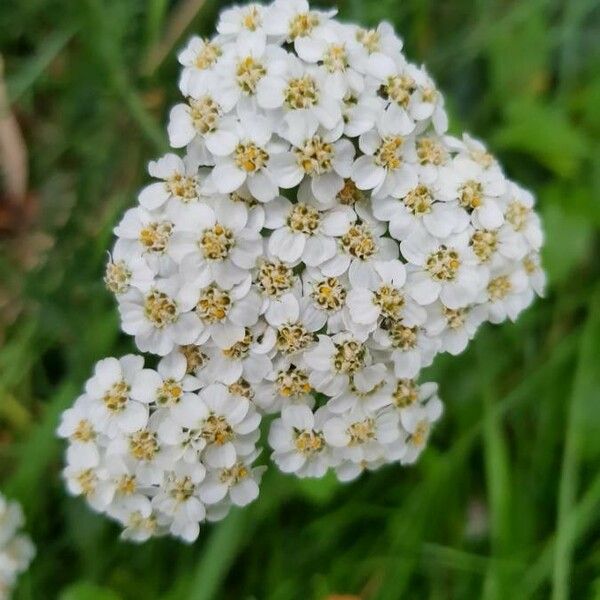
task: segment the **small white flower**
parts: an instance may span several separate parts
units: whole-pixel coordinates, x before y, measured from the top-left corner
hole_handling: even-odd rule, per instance
[[[434,395],[423,404],[416,404],[408,409],[400,412],[400,417],[401,423],[408,434],[406,442],[406,450],[401,460],[401,464],[410,464],[415,462],[424,448],[428,440],[432,424],[438,420],[442,414],[443,408],[442,403],[436,395]]]
[[[113,233],[118,237],[114,252],[116,256],[124,256],[134,258],[142,257],[155,275],[168,276],[174,272],[174,264],[170,254],[170,244],[174,226],[170,217],[162,210],[150,212],[141,207],[128,209]],[[130,261],[124,260],[125,264]]]
[[[107,289],[117,296],[125,293],[133,287],[141,291],[148,291],[152,286],[155,275],[154,271],[150,268],[145,257],[132,253],[127,243],[123,244],[119,241],[117,241],[106,265],[104,280]]]
[[[171,471],[165,473],[164,479],[158,493],[152,498],[152,506],[158,511],[167,515],[172,518],[170,529],[171,533],[189,543],[195,541],[199,534],[199,524],[204,518],[206,513],[204,505],[198,497],[198,484],[205,478],[205,469],[199,464],[193,464],[177,463]]]
[[[262,474],[267,467],[252,467],[251,464],[259,453],[255,451],[253,454],[236,462],[232,467],[225,467],[209,471],[199,488],[200,499],[207,504],[215,504],[227,499],[234,505],[243,507],[255,500],[259,494],[259,485]]]
[[[82,426],[81,436],[93,435],[93,430],[97,430],[111,437],[115,436],[120,432],[130,433],[139,429],[146,424],[149,413],[146,399],[133,399],[131,392],[134,381],[143,368],[143,358],[135,355],[127,355],[119,359],[113,358],[103,359],[96,364],[93,377],[86,382],[85,388],[89,403],[84,413],[89,416],[89,423],[85,420]],[[85,431],[89,426],[93,427],[91,432]]]
[[[95,403],[86,395],[79,396],[72,407],[63,412],[59,426],[56,433],[61,437],[70,440],[69,452],[81,455],[89,455],[86,459],[91,464],[98,464],[99,460],[99,453],[96,441],[100,432],[96,427],[93,421],[95,420],[92,414],[92,408]]]
[[[323,432],[326,442],[335,449],[334,453],[340,459],[349,460],[356,463],[376,461],[384,456],[385,452],[384,445],[393,442],[399,438],[398,415],[391,411],[368,412],[362,407],[357,405],[347,413],[330,417],[323,426]]]
[[[252,328],[245,328],[244,338],[225,348],[211,348],[207,350],[210,360],[208,370],[213,381],[217,381],[230,385],[242,377],[250,383],[259,383],[271,372],[272,364],[269,354],[275,345],[276,337],[275,331],[263,323]]]
[[[405,288],[406,272],[403,264],[398,260],[374,263],[374,269],[378,276],[378,282],[374,285],[362,287],[356,286],[352,288],[348,295],[348,309],[351,321],[361,327],[365,327],[369,332],[373,331],[382,319],[402,320],[407,326],[422,325],[426,319],[426,311],[415,302]]]
[[[278,154],[274,154],[277,150],[276,146],[270,143],[272,134],[271,125],[268,119],[253,115],[242,122],[238,123],[236,132],[237,142],[232,154],[216,158],[216,163],[211,176],[211,183],[219,193],[228,193],[236,191],[245,183],[252,196],[261,202],[268,202],[274,199],[279,192],[277,173],[272,165],[276,162]]]
[[[261,306],[261,299],[259,294],[251,285],[250,277],[230,289],[225,289],[214,283],[204,287],[200,286],[189,285],[180,291],[179,300],[185,308],[194,310],[190,313],[195,320],[197,329],[202,333],[202,343],[210,337],[219,348],[227,348],[244,339],[247,327],[251,327],[257,323]]]
[[[309,379],[310,372],[300,360],[296,362],[280,358],[274,368],[263,383],[258,383],[255,401],[262,410],[268,413],[279,413],[285,406],[297,404],[305,405],[312,409],[315,402],[312,386]]]
[[[374,349],[384,350],[394,364],[395,376],[403,378],[415,378],[420,370],[430,365],[440,346],[440,339],[428,336],[424,328],[416,326],[410,327],[406,325],[401,321],[392,321],[386,324],[386,329],[377,329],[372,336]]]
[[[215,382],[202,390],[198,395],[185,397],[171,412],[169,418],[162,423],[159,429],[160,439],[166,444],[179,447],[180,454],[186,462],[193,464],[197,459],[197,454],[201,451],[203,463],[213,468],[232,467],[239,456],[246,456],[254,449],[260,417],[252,407],[246,398],[231,395],[225,386]]]
[[[469,247],[469,230],[441,241],[422,230],[417,229],[400,244],[402,254],[409,264],[415,266],[409,272],[410,293],[419,304],[427,306],[439,298],[446,307],[454,309],[464,307],[473,302],[487,281],[487,271],[484,267],[478,266],[476,257]]]
[[[269,433],[269,444],[273,449],[272,459],[279,468],[286,473],[294,473],[299,477],[323,477],[331,463],[331,452],[325,440],[323,433],[323,425],[328,415],[326,409],[320,409],[313,413],[309,407],[301,405],[283,407],[281,417],[273,421]]]
[[[217,26],[217,30],[221,35],[229,37],[234,37],[240,34],[254,34],[263,36],[263,22],[266,10],[263,5],[255,3],[250,3],[243,6],[236,6],[226,9],[221,12]]]
[[[303,62],[292,55],[287,55],[285,62],[285,69],[279,74],[270,74],[261,79],[257,85],[257,102],[260,107],[267,110],[283,109],[284,115],[281,128],[277,132],[290,141],[297,139],[303,135],[309,136],[315,133],[319,125],[328,130],[335,130],[343,126],[340,100],[334,97],[325,86],[325,76],[317,67],[307,68]]]
[[[274,175],[281,188],[291,188],[297,185],[306,177],[310,178],[311,190],[318,202],[326,205],[331,202],[344,186],[344,179],[350,177],[355,151],[351,142],[347,139],[329,140],[322,135],[309,131],[290,131],[288,138],[293,144],[292,149],[288,152],[279,153],[273,157],[274,168]]]
[[[152,288],[145,293],[133,289],[119,298],[119,310],[121,317],[121,324],[123,331],[134,336],[137,347],[142,351],[152,352],[161,356],[168,354],[178,344],[185,345],[196,341],[202,330],[202,324],[193,313],[181,311],[177,298],[182,282],[177,276],[169,279],[156,280]]]
[[[151,161],[148,166],[149,174],[154,178],[164,180],[146,186],[139,194],[139,202],[145,209],[151,211],[161,207],[170,200],[177,200],[184,203],[194,202],[199,198],[198,186],[199,182],[198,171],[198,166],[191,156],[187,156],[183,159],[174,154],[170,153],[155,161]]]
[[[355,161],[352,172],[352,177],[360,190],[372,190],[373,198],[388,196],[401,197],[418,184],[417,170],[406,160],[406,148],[411,146],[407,136],[413,132],[415,126],[403,110],[393,106],[389,110],[379,117],[375,128],[362,134],[359,138],[359,146],[363,154]]]
[[[134,501],[121,506],[114,510],[112,516],[120,522],[124,528],[120,536],[125,540],[140,543],[144,542],[152,537],[160,534],[160,528],[158,524],[156,516],[153,512],[151,503],[149,499],[141,496],[137,496]]]
[[[0,493],[0,597],[7,600],[11,598],[11,590],[15,585],[18,576],[26,570],[35,556],[36,550],[29,536],[19,532],[24,524],[24,516],[21,506],[15,501],[9,501]]]
[[[320,269],[325,276],[338,276],[347,272],[352,286],[369,288],[376,286],[379,281],[379,277],[375,266],[381,262],[397,259],[399,254],[398,245],[395,241],[382,235],[385,228],[380,227],[380,224],[366,220],[362,220],[350,225],[339,239],[338,244],[339,250],[337,255],[320,265]]]
[[[459,155],[453,159],[450,165],[441,168],[436,186],[436,195],[442,200],[458,200],[459,204],[469,212],[473,226],[488,229],[496,229],[501,226],[504,220],[501,204],[501,198],[506,190],[506,181],[499,167],[486,169],[470,158]]]
[[[235,147],[237,138],[235,133],[236,121],[234,117],[225,115],[233,108],[234,102],[223,104],[219,102],[209,93],[191,96],[186,104],[177,104],[171,110],[169,117],[168,133],[171,146],[175,148],[179,148],[187,146],[194,141],[197,146],[196,150],[202,164],[211,164],[211,157],[231,154]]]
[[[248,222],[248,209],[241,203],[235,202],[225,197],[214,197],[201,204],[188,207],[173,214],[176,227],[172,242],[172,252],[181,266],[181,271],[185,273],[187,281],[202,287],[210,283],[215,282],[228,289],[245,279],[262,251],[262,243],[257,224]]]
[[[487,316],[484,305],[475,305],[452,309],[445,306],[438,301],[427,307],[428,317],[425,327],[429,335],[440,339],[441,344],[440,351],[456,355],[461,353],[465,348]]]
[[[304,361],[312,370],[309,379],[310,383],[316,390],[331,396],[339,395],[353,382],[362,389],[369,388],[368,383],[374,373],[378,373],[380,365],[372,365],[367,346],[354,338],[351,334],[341,333],[334,336],[318,335],[318,345],[304,353]]]
[[[335,237],[344,234],[356,216],[350,207],[342,206],[323,213],[308,203],[299,203],[293,204],[283,199],[276,204],[266,206],[269,219],[268,227],[275,229],[270,236],[268,246],[269,252],[274,256],[288,263],[294,263],[300,259],[309,266],[317,266],[334,257],[336,250],[336,244]]]
[[[322,48],[322,43],[319,39],[322,30],[328,27],[328,20],[336,14],[337,10],[323,11],[311,10],[307,0],[276,0],[269,8],[264,20],[265,31],[270,35],[279,37],[294,44],[294,48],[301,58],[309,57],[315,54],[315,48]]]
[[[533,294],[530,290],[528,276],[524,268],[520,268],[517,263],[508,268],[492,271],[486,287],[481,293],[478,301],[485,302],[488,310],[488,319],[493,323],[499,323],[507,319],[515,320],[521,312],[531,301]]]
[[[271,323],[276,329],[276,348],[283,357],[291,357],[302,352],[314,344],[316,340],[315,333],[324,326],[327,318],[324,313],[315,309],[312,305],[311,299],[304,297],[299,300],[292,294],[288,294],[282,298],[281,309],[277,314],[277,320],[272,319]]]
[[[183,68],[179,84],[180,89],[184,95],[189,95],[191,88],[209,90],[210,84],[214,81],[213,76],[214,68],[223,51],[222,44],[222,39],[218,36],[212,40],[204,40],[195,35],[190,40],[187,45],[178,55],[178,59]]]

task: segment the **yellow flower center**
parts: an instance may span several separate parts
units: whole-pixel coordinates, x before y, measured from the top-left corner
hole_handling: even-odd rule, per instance
[[[177,304],[166,294],[157,290],[151,290],[146,296],[144,303],[144,316],[157,328],[162,328],[176,321],[178,317]]]
[[[294,443],[296,450],[305,457],[309,457],[314,455],[321,451],[324,447],[324,439],[322,434],[314,431],[306,430],[295,430],[294,433],[295,436]]]
[[[266,69],[263,64],[257,61],[252,56],[247,56],[238,62],[236,69],[236,78],[238,85],[243,92],[248,95],[253,95],[256,91],[256,87],[258,83],[266,74]]]
[[[488,283],[487,290],[490,301],[496,301],[501,300],[507,296],[512,290],[512,285],[510,280],[507,275],[503,275],[497,277],[493,279]]]
[[[416,216],[421,216],[430,213],[433,202],[433,198],[429,188],[424,185],[420,184],[408,192],[403,201],[410,213]]]
[[[466,319],[467,310],[463,308],[455,309],[451,309],[444,306],[443,313],[445,318],[447,322],[448,327],[455,330],[460,328],[464,326]]]
[[[316,81],[308,75],[299,78],[291,79],[288,83],[284,91],[284,100],[289,109],[293,110],[310,108],[318,102],[318,89]]]
[[[479,230],[474,232],[470,239],[470,246],[472,247],[473,251],[481,263],[487,262],[496,250],[497,246],[497,232],[486,230]]]
[[[151,252],[161,253],[165,251],[172,233],[173,228],[173,224],[166,221],[149,223],[141,229],[139,235],[139,241],[146,251]]]
[[[205,259],[210,260],[222,260],[226,258],[235,244],[235,240],[233,232],[228,228],[217,222],[212,228],[204,230],[199,245]]]
[[[226,468],[222,469],[219,475],[219,478],[222,483],[232,486],[238,483],[249,475],[249,471],[247,467],[242,462],[238,462],[230,468]]]
[[[308,175],[320,175],[332,171],[332,161],[334,157],[334,149],[332,144],[325,142],[317,135],[305,142],[303,146],[294,150],[299,167]]]
[[[393,347],[406,351],[413,349],[417,346],[418,334],[418,327],[408,327],[399,322],[393,322],[389,330],[389,334]]]
[[[87,419],[81,419],[71,437],[72,440],[84,443],[90,442],[95,440],[96,434],[92,425]]]
[[[255,392],[251,384],[243,378],[239,378],[238,380],[228,386],[229,393],[235,396],[244,397],[250,401],[254,399]]]
[[[312,392],[312,387],[309,382],[309,378],[307,372],[292,365],[285,371],[279,371],[276,380],[276,387],[278,394],[286,398],[297,398]]]
[[[228,348],[222,350],[222,354],[227,358],[233,360],[245,358],[249,354],[251,345],[253,341],[253,337],[251,332],[247,327],[245,330],[245,335],[243,339],[235,343]]]
[[[351,256],[360,260],[367,260],[377,252],[377,246],[373,237],[367,225],[363,223],[352,225],[344,235],[340,239],[340,243],[343,250]]]
[[[386,82],[380,87],[380,95],[387,100],[393,101],[400,106],[407,108],[411,95],[416,89],[416,85],[414,81],[411,77],[404,75],[394,75],[387,78]]]
[[[481,183],[473,180],[469,180],[463,184],[459,191],[459,200],[462,207],[472,210],[481,206],[483,202],[483,187]]]
[[[225,319],[231,306],[231,300],[227,291],[223,290],[215,285],[211,285],[203,290],[196,306],[196,312],[201,319],[210,323],[216,323]]]
[[[332,359],[333,367],[337,373],[348,374],[353,374],[364,366],[366,355],[366,349],[364,345],[354,340],[350,340],[341,343],[335,344],[336,351]]]
[[[396,288],[388,284],[384,284],[379,287],[379,289],[373,293],[373,303],[381,308],[381,315],[385,318],[389,318],[396,319],[400,318],[403,309],[405,305],[405,299],[403,294]]]
[[[419,139],[416,144],[417,156],[420,164],[423,165],[431,164],[437,166],[444,164],[446,162],[447,154],[442,144],[434,138],[425,137]]]
[[[211,42],[205,42],[202,48],[195,57],[194,64],[197,69],[202,70],[209,69],[217,60],[222,55],[222,50],[218,44]]]
[[[170,407],[176,405],[180,400],[183,394],[183,390],[180,383],[171,378],[167,378],[158,389],[156,401],[159,406],[166,407]]]
[[[311,297],[318,307],[331,312],[335,312],[342,308],[345,302],[347,292],[337,277],[329,277],[323,280],[313,283],[313,289]]]
[[[218,125],[221,112],[220,106],[209,96],[204,96],[198,99],[189,99],[189,110],[191,119],[194,127],[200,134],[205,135],[215,131]]]
[[[212,414],[207,417],[203,424],[201,432],[202,437],[210,444],[214,444],[220,446],[230,441],[234,438],[234,432],[225,417],[218,415]]]
[[[413,405],[417,402],[419,395],[419,386],[411,379],[401,379],[397,381],[396,387],[392,395],[394,405],[398,408],[402,409],[407,408]]]
[[[176,478],[170,482],[169,491],[170,496],[178,502],[186,502],[194,493],[196,487],[190,476],[185,476],[178,479]]]
[[[199,346],[192,344],[180,346],[179,351],[182,353],[186,360],[186,374],[192,374],[205,365],[208,359],[207,355],[202,352]]]
[[[408,440],[408,443],[415,447],[419,448],[425,445],[429,436],[430,430],[430,423],[426,420],[422,420],[416,425],[415,430],[410,436]]]
[[[356,32],[356,40],[371,54],[380,50],[380,45],[381,39],[380,33],[375,29],[371,29],[369,30],[361,28]]]
[[[326,70],[332,73],[339,71],[345,71],[348,66],[348,58],[345,45],[341,44],[331,44],[326,51],[323,58],[323,64]]]
[[[91,469],[85,469],[78,473],[75,479],[81,488],[83,495],[87,497],[92,495],[95,491],[98,479],[96,473]]]
[[[506,212],[506,219],[511,225],[515,231],[521,231],[526,224],[530,211],[530,209],[520,202],[515,200],[509,203]]]
[[[269,158],[269,154],[262,148],[253,143],[239,143],[234,152],[234,160],[239,168],[248,173],[255,173],[267,165]]]
[[[196,177],[183,175],[177,172],[166,180],[165,185],[169,193],[187,203],[189,201],[197,198],[197,181]]]
[[[319,213],[317,209],[304,203],[299,203],[294,205],[287,219],[287,224],[290,229],[295,232],[310,235],[314,234],[319,227],[320,219]]]
[[[363,420],[353,423],[345,430],[350,439],[349,446],[356,446],[367,442],[371,440],[375,437],[375,421],[371,418],[367,418]]]
[[[156,433],[147,429],[143,429],[131,435],[129,439],[129,447],[130,453],[136,460],[149,462],[152,461],[159,449],[159,446]]]
[[[426,268],[434,280],[441,281],[452,281],[456,277],[461,263],[458,254],[455,250],[442,245],[434,252],[430,254],[426,261]]]
[[[382,141],[374,156],[376,164],[388,170],[396,170],[400,168],[402,164],[402,159],[400,155],[400,151],[404,142],[403,138],[399,136],[387,136]]]
[[[353,206],[357,203],[365,199],[365,195],[363,191],[358,189],[355,182],[351,179],[345,179],[343,188],[337,195],[337,199],[340,203],[344,205]]]
[[[258,7],[254,5],[250,5],[247,9],[244,14],[241,21],[242,26],[246,29],[250,31],[256,31],[261,25],[262,21]]]
[[[314,334],[307,331],[305,327],[300,323],[283,324],[277,331],[276,345],[277,349],[285,354],[291,354],[307,348],[314,340]]]
[[[108,290],[115,294],[121,294],[128,290],[132,273],[128,268],[124,261],[120,260],[115,262],[109,261],[106,267],[104,279],[105,284]]]
[[[259,266],[257,278],[257,284],[267,296],[274,297],[279,297],[284,292],[288,290],[292,287],[294,279],[293,270],[279,261],[263,261]]]
[[[115,413],[121,412],[127,404],[129,397],[130,386],[123,380],[121,380],[113,384],[103,397],[104,404],[109,411]]]
[[[289,31],[288,35],[291,40],[294,40],[299,37],[305,37],[311,34],[314,28],[319,25],[319,16],[313,12],[297,13],[289,22]]]

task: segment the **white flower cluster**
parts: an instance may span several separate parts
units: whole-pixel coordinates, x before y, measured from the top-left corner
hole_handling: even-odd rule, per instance
[[[0,493],[0,600],[7,600],[11,597],[11,593],[18,576],[27,569],[35,554],[35,549],[29,537],[19,532],[24,523],[23,513],[20,505],[15,501],[9,501]]]
[[[545,286],[539,259],[542,234],[532,195],[506,178],[496,160],[473,137],[449,137],[442,96],[425,70],[405,61],[401,41],[386,22],[371,31],[333,20],[335,11],[313,11],[305,0],[277,0],[271,5],[248,4],[223,11],[213,40],[192,39],[180,55],[183,102],[171,109],[168,132],[172,148],[184,149],[183,157],[172,152],[148,164],[154,181],[140,192],[138,206],[128,210],[115,231],[117,238],[106,272],[105,283],[117,297],[123,331],[133,336],[139,350],[162,356],[156,371],[143,368],[143,358],[132,356],[101,361],[84,394],[66,414],[59,433],[70,440],[66,475],[71,490],[124,524],[126,535],[139,541],[164,529],[189,541],[196,538],[200,521],[222,518],[231,504],[244,505],[257,497],[261,468],[254,467],[261,415],[273,414],[267,438],[277,467],[300,477],[321,477],[331,468],[342,481],[389,462],[415,462],[442,410],[435,383],[417,383],[420,371],[440,352],[461,353],[482,322],[514,319]]]

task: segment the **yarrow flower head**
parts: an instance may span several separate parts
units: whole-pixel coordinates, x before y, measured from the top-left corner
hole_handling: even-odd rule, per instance
[[[343,482],[390,463],[406,465],[416,462],[443,410],[436,383],[421,381],[421,372],[439,353],[462,353],[482,323],[513,320],[544,290],[545,280],[539,257],[543,237],[533,195],[509,179],[483,143],[469,136],[449,136],[443,96],[425,69],[410,63],[402,53],[402,42],[387,22],[369,30],[335,20],[335,10],[316,11],[304,0],[275,0],[270,6],[252,3],[223,10],[213,39],[192,38],[180,54],[182,100],[171,109],[167,131],[173,150],[149,163],[150,182],[114,230],[117,238],[103,278],[116,297],[123,331],[133,336],[137,348],[158,358],[131,355],[99,361],[82,394],[63,415],[58,432],[68,443],[64,476],[68,490],[122,525],[124,538],[140,542],[167,533],[191,543],[204,523],[224,518],[231,506],[243,506],[257,499],[268,453],[258,440],[266,440],[275,466],[299,477],[321,477],[331,470]],[[260,433],[264,415],[270,415],[268,431]]]
[[[30,538],[19,531],[24,523],[23,512],[19,503],[15,501],[10,501],[0,494],[0,600],[9,600],[18,576],[27,569],[35,554],[35,548]]]

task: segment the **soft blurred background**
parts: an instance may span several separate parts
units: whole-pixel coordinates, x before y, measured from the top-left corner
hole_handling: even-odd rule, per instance
[[[97,359],[133,351],[132,341],[118,332],[117,311],[101,280],[115,222],[145,182],[145,163],[166,149],[165,116],[178,95],[176,52],[193,32],[209,35],[223,3],[216,0],[1,0],[0,5],[0,47],[4,72],[0,86],[0,451],[0,490],[22,502],[39,555],[21,581],[15,598],[78,600],[165,599],[436,599],[600,598],[600,220],[600,6],[596,0],[339,0],[341,17],[370,25],[390,19],[404,39],[408,58],[425,63],[445,93],[454,133],[467,130],[487,141],[511,177],[536,191],[547,237],[543,260],[549,277],[549,292],[514,324],[484,327],[462,357],[440,357],[428,373],[440,383],[447,410],[420,462],[413,468],[390,467],[343,486],[330,479],[301,482],[272,471],[265,479],[259,501],[216,526],[206,526],[197,543],[189,547],[167,539],[136,546],[119,541],[117,527],[89,511],[83,500],[66,497],[60,477],[62,444],[53,436],[59,413],[72,402]]]

